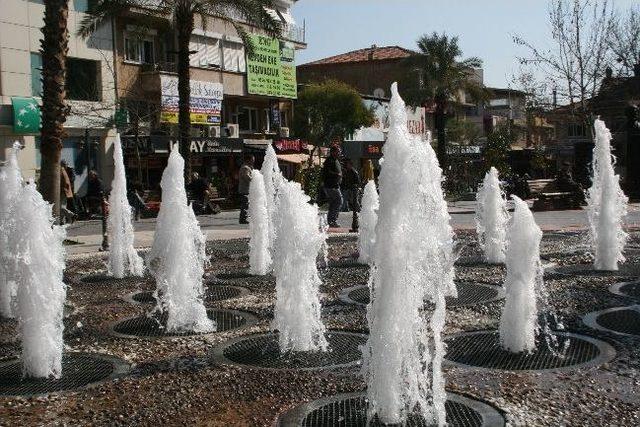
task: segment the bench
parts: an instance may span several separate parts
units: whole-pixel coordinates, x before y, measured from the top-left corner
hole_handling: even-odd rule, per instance
[[[574,209],[580,207],[579,202],[575,200],[574,194],[571,192],[566,192],[558,191],[555,179],[540,179],[538,180],[528,180],[527,182],[532,196],[536,197],[533,206],[533,211],[561,210]]]

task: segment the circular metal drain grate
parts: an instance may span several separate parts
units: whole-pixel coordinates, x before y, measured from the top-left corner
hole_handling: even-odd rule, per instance
[[[587,314],[583,319],[584,323],[592,328],[624,335],[629,335],[640,336],[640,306],[631,306],[629,307],[619,307],[591,313]]]
[[[328,266],[330,268],[337,268],[335,269],[346,268],[369,269],[369,266],[370,265],[358,262],[355,258],[345,258],[344,259],[334,260],[329,261]]]
[[[216,273],[211,275],[210,278],[214,280],[232,281],[234,280],[247,279],[262,280],[274,277],[270,275],[254,275],[250,274],[248,270],[240,270],[238,271],[227,272],[221,273]]]
[[[20,360],[13,360],[8,362],[0,363],[0,395],[7,396],[19,396],[38,395],[67,390],[73,390],[119,376],[128,372],[130,366],[123,361],[114,357],[97,354],[83,353],[64,353],[62,363],[62,375],[60,379],[22,379],[22,364]]]
[[[486,261],[482,255],[470,255],[468,256],[461,256],[456,260],[455,265],[462,266],[474,266],[478,265],[495,266],[504,266],[504,263],[490,263]]]
[[[615,271],[609,270],[595,270],[592,264],[580,264],[561,266],[554,266],[545,270],[545,274],[568,276],[593,276],[598,277],[607,276],[630,277],[640,277],[640,264],[634,263],[624,263],[619,266],[619,270]]]
[[[281,353],[278,344],[278,333],[272,333],[240,337],[219,346],[213,352],[214,358],[223,363],[269,369],[291,369],[306,370],[329,369],[359,364],[362,357],[359,346],[366,344],[367,336],[363,334],[335,331],[328,331],[325,336],[329,344],[328,350],[324,352],[297,352]]]
[[[627,282],[619,283],[613,285],[608,289],[613,293],[622,296],[631,298],[640,299],[640,281],[635,281],[631,282]]]
[[[456,286],[458,291],[458,298],[446,297],[447,306],[466,306],[491,302],[504,299],[504,289],[498,286],[471,282],[456,282]],[[341,300],[349,304],[368,305],[370,301],[370,297],[369,290],[367,285],[359,285],[345,290],[340,296]]]
[[[113,284],[117,285],[126,284],[137,284],[145,281],[151,278],[147,276],[143,277],[138,277],[134,276],[126,277],[119,279],[109,275],[106,271],[81,276],[75,280],[76,283],[89,284]]]
[[[167,332],[163,325],[167,322],[167,313],[157,317],[148,317],[144,315],[119,321],[112,326],[112,333],[117,336],[128,338],[155,338],[200,335],[195,332],[171,333]],[[216,321],[217,329],[215,332],[221,332],[239,328],[251,325],[257,322],[257,318],[249,313],[234,310],[218,309],[207,309],[208,317]]]
[[[479,331],[459,334],[446,339],[447,349],[446,360],[456,365],[485,369],[516,371],[530,371],[574,369],[574,368],[596,366],[607,362],[615,356],[615,350],[608,344],[594,338],[565,332],[555,332],[561,347],[566,339],[569,344],[565,354],[559,355],[549,350],[546,345],[540,343],[534,352],[514,354],[503,349],[500,344],[498,331]]]
[[[209,286],[205,288],[204,302],[216,302],[239,297],[239,296],[248,294],[250,292],[245,288],[235,286],[219,285],[221,286],[216,285],[212,286]],[[130,294],[125,297],[126,301],[136,304],[156,304],[156,299],[153,295],[153,291],[144,291],[142,292],[137,292]]]
[[[350,427],[364,427],[383,426],[376,417],[367,425],[367,411],[368,403],[364,392],[339,395],[322,399],[305,404],[291,410],[280,416],[277,424],[282,427],[331,427],[335,426]],[[445,404],[447,425],[461,427],[497,427],[505,425],[505,420],[499,412],[488,404],[459,395],[447,392],[447,400]],[[405,423],[406,427],[426,427],[430,425],[422,417],[415,415],[410,415]]]

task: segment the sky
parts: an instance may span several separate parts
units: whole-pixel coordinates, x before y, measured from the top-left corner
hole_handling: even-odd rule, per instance
[[[293,8],[293,15],[299,25],[306,23],[307,50],[297,51],[296,63],[301,64],[325,57],[371,46],[398,45],[413,49],[419,36],[436,32],[459,36],[459,41],[464,57],[477,56],[485,62],[483,66],[485,84],[492,87],[507,87],[513,75],[518,73],[520,68],[517,58],[527,52],[513,43],[512,37],[515,33],[538,47],[551,47],[551,38],[548,17],[547,1],[542,0],[320,0],[299,0]],[[617,8],[626,9],[639,0],[612,0]]]

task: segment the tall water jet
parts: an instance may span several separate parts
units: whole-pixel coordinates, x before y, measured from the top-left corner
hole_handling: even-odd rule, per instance
[[[142,276],[144,272],[144,264],[134,247],[134,234],[132,222],[132,210],[127,197],[127,185],[120,135],[116,134],[113,157],[114,161],[114,174],[109,201],[108,232],[111,242],[108,260],[108,269],[110,274],[118,279],[127,276]]]
[[[184,180],[184,162],[176,146],[172,150],[161,180],[162,198],[153,245],[147,257],[147,263],[156,280],[158,309],[168,314],[166,327],[168,332],[210,332],[216,329],[215,322],[209,319],[202,299],[204,266],[206,262],[206,240],[199,226],[193,210],[188,204]]]
[[[277,156],[272,145],[268,145],[261,169],[261,173],[263,177],[267,204],[268,225],[269,248],[273,259],[273,248],[275,240],[275,218],[276,200],[279,186],[283,181],[284,179],[279,168]]]
[[[441,187],[442,173],[430,144],[412,138],[408,132],[405,105],[393,84],[390,108],[390,130],[384,149],[384,162],[379,179],[380,197],[371,283],[371,301],[366,310],[370,334],[363,351],[370,419],[377,415],[382,423],[393,424],[406,422],[408,414],[416,410],[430,423],[444,425],[446,421],[444,404],[446,400],[441,365],[445,350],[441,338],[446,313],[445,296],[456,292],[453,282],[453,235]],[[436,307],[431,316],[424,309],[424,302],[432,302]]]
[[[16,294],[16,288],[15,275],[12,268],[16,260],[15,251],[15,242],[9,239],[10,230],[14,227],[13,220],[15,216],[11,212],[16,201],[23,182],[21,173],[18,163],[17,154],[21,148],[20,144],[16,142],[10,151],[5,165],[0,170],[0,248],[2,248],[0,255],[0,315],[7,318],[14,318],[13,302]]]
[[[623,227],[623,220],[627,213],[628,199],[620,188],[619,177],[614,171],[615,160],[611,153],[611,134],[603,121],[598,119],[595,123],[596,138],[593,155],[592,187],[588,190],[587,199],[588,206],[587,211],[590,227],[590,240],[595,257],[594,266],[595,270],[618,270],[618,263],[626,261],[623,252],[628,236]]]
[[[318,207],[309,203],[309,198],[303,191],[299,183],[283,181],[278,189],[275,222],[274,271],[276,278],[276,300],[274,317],[272,328],[279,331],[279,346],[281,351],[317,351],[326,349],[325,328],[321,320],[321,306],[319,298],[319,287],[321,283],[316,262],[318,254],[326,239],[326,234],[318,228]]]
[[[501,317],[499,329],[501,343],[504,349],[514,353],[529,352],[536,349],[536,336],[539,330],[537,297],[543,287],[543,270],[540,258],[540,244],[542,237],[542,233],[526,203],[516,196],[512,196],[515,208],[508,232],[508,242],[506,258],[507,273],[505,282],[506,298]]]
[[[478,240],[483,251],[486,262],[496,264],[505,262],[505,248],[506,230],[509,217],[508,216],[506,199],[500,185],[498,171],[492,167],[486,174],[476,196],[477,204],[475,221],[477,230]]]
[[[378,218],[379,198],[376,186],[374,181],[370,180],[365,186],[363,194],[361,210],[359,214],[359,218],[360,226],[358,238],[359,256],[359,262],[364,263],[369,263],[372,258],[375,242],[375,229]]]
[[[248,214],[250,219],[249,228],[250,239],[249,246],[249,258],[250,266],[249,273],[255,275],[265,275],[269,272],[272,262],[269,250],[269,222],[267,202],[265,191],[265,184],[262,174],[257,170],[253,170],[252,175],[249,192],[249,209]]]
[[[63,227],[55,226],[51,205],[45,202],[33,183],[29,183],[20,190],[13,212],[16,221],[9,237],[15,242],[16,254],[16,272],[17,282],[16,311],[22,343],[23,376],[39,378],[60,377],[62,372],[63,332],[63,312],[66,295],[66,286],[63,281],[63,272],[65,267],[63,243],[66,233]]]

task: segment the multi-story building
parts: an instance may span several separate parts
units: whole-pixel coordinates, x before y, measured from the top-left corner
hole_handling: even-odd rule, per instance
[[[69,24],[70,39],[67,66],[67,78],[66,89],[70,113],[65,124],[66,137],[63,142],[62,158],[74,170],[76,191],[83,194],[88,168],[97,169],[109,183],[112,174],[113,164],[110,153],[114,135],[111,124],[115,108],[115,86],[113,68],[112,28],[107,24],[87,40],[75,36],[76,30],[89,4],[89,0],[74,0],[70,3]],[[38,126],[20,126],[27,123],[23,118],[21,105],[41,104],[41,56],[39,52],[44,13],[44,0],[2,0],[0,18],[0,145],[0,159],[4,159],[8,148],[17,140],[25,147],[18,158],[25,177],[36,178],[39,173],[40,161]]]

